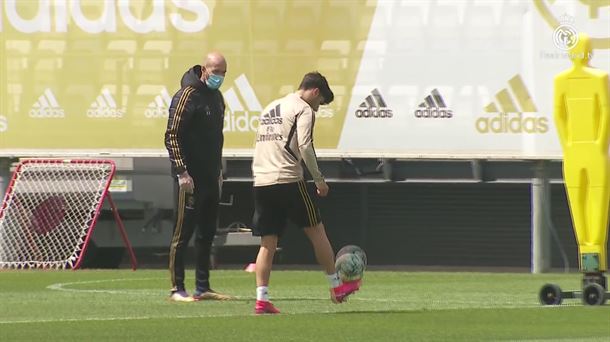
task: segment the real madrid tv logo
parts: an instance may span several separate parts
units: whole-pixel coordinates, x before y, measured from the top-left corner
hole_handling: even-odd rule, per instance
[[[573,48],[578,42],[578,33],[573,25],[574,21],[574,18],[566,14],[559,18],[561,24],[554,30],[553,35],[553,40],[556,47],[562,50],[567,51]]]

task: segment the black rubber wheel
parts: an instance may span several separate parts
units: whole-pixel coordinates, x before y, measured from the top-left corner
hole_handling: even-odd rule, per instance
[[[596,283],[591,283],[586,285],[583,289],[582,298],[583,304],[588,305],[602,305],[606,302],[605,293],[605,289],[600,285]]]
[[[541,289],[539,293],[539,300],[542,305],[558,305],[562,303],[562,294],[561,290],[559,286],[554,284],[545,284]]]

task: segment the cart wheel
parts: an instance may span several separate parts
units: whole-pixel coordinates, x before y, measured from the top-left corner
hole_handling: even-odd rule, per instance
[[[541,289],[539,293],[539,300],[542,305],[557,305],[561,304],[562,300],[562,294],[561,290],[559,286],[554,284],[545,284]]]
[[[602,305],[606,302],[605,293],[605,289],[600,285],[596,283],[590,283],[583,288],[583,292],[582,296],[583,304],[590,305]]]

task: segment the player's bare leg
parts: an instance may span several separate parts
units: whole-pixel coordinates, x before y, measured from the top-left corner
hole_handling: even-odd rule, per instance
[[[334,252],[326,233],[324,224],[320,222],[316,226],[304,228],[304,231],[306,235],[312,243],[317,261],[322,267],[326,274],[331,286],[330,293],[330,298],[333,303],[337,304],[342,302],[349,295],[358,289],[352,284],[342,284],[336,272],[335,263]]]
[[[269,235],[261,237],[261,245],[257,256],[256,263],[256,286],[268,286],[269,282],[272,265],[274,256],[277,248],[278,238],[276,235]]]
[[[277,248],[278,238],[276,235],[261,236],[261,243],[258,255],[257,255],[255,272],[256,274],[257,298],[255,309],[255,314],[261,314],[270,313],[272,314],[280,312],[270,303],[268,295],[268,288],[273,260]]]
[[[326,233],[324,224],[320,222],[315,227],[308,227],[304,229],[306,235],[312,243],[317,261],[322,267],[326,274],[332,274],[336,272],[334,262],[334,252]]]

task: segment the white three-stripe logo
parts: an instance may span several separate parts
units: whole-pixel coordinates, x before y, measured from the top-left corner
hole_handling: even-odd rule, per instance
[[[37,100],[33,105],[29,113],[29,117],[40,118],[63,118],[65,114],[64,110],[60,107],[56,98],[52,91],[48,88],[46,88],[41,96]]]
[[[168,110],[170,105],[171,99],[170,95],[165,87],[163,87],[160,92],[160,94],[155,97],[153,101],[149,103],[146,109],[145,113],[145,117],[150,118],[168,118]]]
[[[87,116],[92,118],[115,117],[122,117],[124,113],[124,110],[118,108],[117,104],[109,90],[107,88],[103,88],[101,93],[91,105],[87,112]]]
[[[237,112],[243,112],[247,111],[252,112],[262,112],[262,107],[256,96],[252,87],[243,73],[235,80],[235,84],[247,107],[244,107],[233,87],[229,88],[224,94],[224,96],[230,112],[234,113]]]

